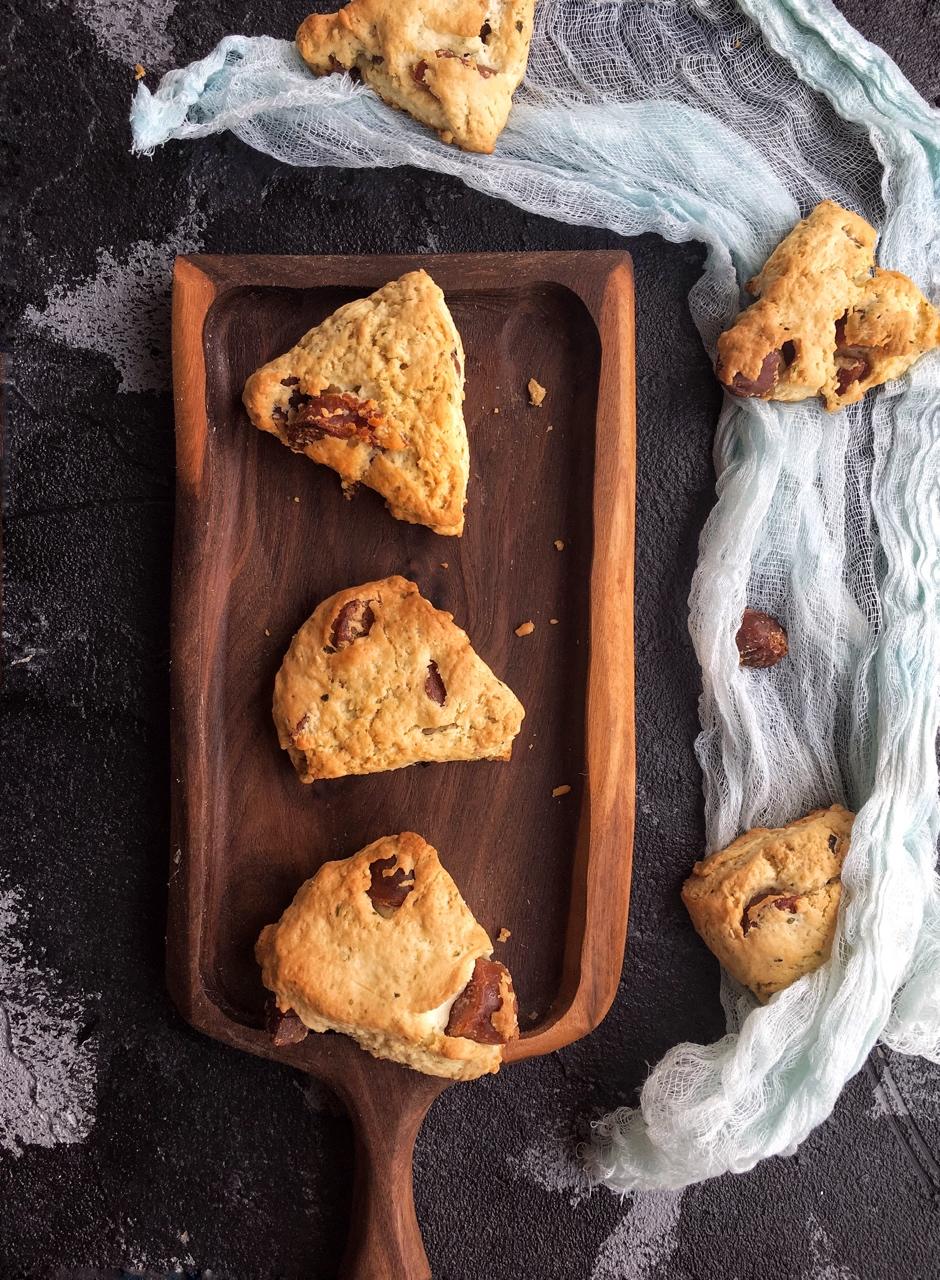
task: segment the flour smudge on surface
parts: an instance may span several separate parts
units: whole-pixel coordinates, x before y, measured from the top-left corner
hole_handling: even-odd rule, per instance
[[[874,1087],[873,1104],[868,1113],[869,1119],[883,1119],[890,1116],[905,1117],[912,1113],[916,1115],[927,1114],[940,1115],[940,1067],[923,1058],[892,1052],[886,1057],[894,1089],[879,1081]]]
[[[810,1234],[811,1267],[804,1274],[807,1280],[861,1280],[855,1270],[836,1261],[833,1243],[815,1215],[810,1214],[807,1223]]]
[[[173,62],[175,54],[174,44],[167,31],[167,25],[176,8],[177,0],[109,0],[109,4],[102,4],[100,0],[71,0],[72,10],[93,33],[99,47],[110,56],[131,66],[136,63],[163,68]]]
[[[28,962],[18,935],[22,915],[21,896],[17,890],[0,889],[0,1149],[19,1155],[25,1145],[50,1146],[84,1140],[94,1119],[95,1069],[91,1048],[80,1044],[81,1012],[77,1003],[53,994],[48,978]]]
[[[599,1248],[589,1280],[652,1280],[657,1268],[671,1260],[677,1246],[682,1191],[634,1193],[624,1216]],[[568,1196],[571,1205],[576,1206],[592,1194],[592,1186],[577,1153],[577,1143],[572,1137],[557,1130],[553,1135],[527,1147],[520,1157],[508,1157],[508,1163],[515,1176],[524,1178],[545,1190]]]
[[[683,1192],[679,1191],[639,1192],[633,1194],[628,1212],[601,1246],[591,1273],[591,1280],[651,1280],[657,1270],[672,1258],[678,1243],[678,1226]]]
[[[570,1204],[575,1207],[591,1194],[591,1186],[582,1164],[577,1158],[576,1143],[566,1135],[557,1132],[550,1136],[527,1146],[520,1156],[509,1155],[506,1160],[515,1177],[527,1180],[547,1191],[568,1195]]]
[[[146,392],[163,390],[169,381],[169,343],[168,298],[174,257],[201,249],[203,222],[199,213],[186,213],[172,233],[160,244],[142,239],[131,245],[125,258],[119,259],[107,249],[100,249],[96,274],[73,286],[57,285],[48,294],[42,311],[31,305],[25,311],[25,319],[36,330],[70,346],[95,351],[110,358],[120,374],[120,392]]]

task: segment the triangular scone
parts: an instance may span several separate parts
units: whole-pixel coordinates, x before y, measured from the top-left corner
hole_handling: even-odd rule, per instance
[[[273,711],[281,746],[287,750],[302,782],[389,770],[425,761],[508,759],[525,712],[520,702],[474,651],[466,634],[453,621],[452,615],[432,607],[413,582],[394,576],[341,591],[321,603],[294,637],[275,680]]]
[[[827,809],[818,809],[782,828],[755,828],[738,837],[728,847],[696,863],[681,892],[695,928],[726,970],[763,1000],[819,967],[830,957],[841,893],[841,869],[850,844],[854,815],[836,803]]]
[[[758,275],[746,283],[748,291],[758,298],[718,340],[718,377],[732,394],[793,402],[820,395],[829,411],[861,400],[869,388],[901,376],[920,356],[940,344],[940,315],[908,276],[874,267],[875,230],[863,218],[825,200],[780,243]]]
[[[242,398],[255,427],[275,435],[288,447],[336,470],[346,490],[361,482],[382,495],[394,517],[429,526],[438,534],[461,535],[469,470],[469,451],[462,409],[464,356],[461,340],[441,291],[424,270],[408,272],[365,298],[346,304],[309,332],[288,352],[257,370],[247,381]]]
[[[255,948],[265,987],[274,993],[278,1014],[271,1029],[278,1043],[296,1042],[307,1030],[345,1032],[376,1057],[389,1059],[431,1075],[467,1080],[499,1070],[504,1045],[518,1033],[516,1001],[509,972],[491,957],[492,944],[485,930],[477,923],[433,847],[416,834],[408,832],[379,839],[348,859],[326,863],[300,889],[278,923],[264,928]],[[304,1025],[288,1038],[278,1035],[280,1018],[292,1018]]]
[[[491,153],[510,112],[512,95],[525,73],[533,24],[534,0],[353,0],[337,13],[309,16],[297,30],[296,43],[303,58],[318,75],[353,68],[385,101],[437,130],[444,143],[456,142],[464,150]]]

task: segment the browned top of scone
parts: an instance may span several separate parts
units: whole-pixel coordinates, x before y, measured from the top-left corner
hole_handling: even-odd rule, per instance
[[[293,348],[254,372],[245,384],[243,400],[253,425],[279,438],[287,447],[337,471],[348,490],[360,482],[380,493],[396,518],[426,525],[442,535],[462,534],[469,469],[469,450],[462,408],[464,356],[461,340],[440,288],[425,271],[410,271],[367,296],[344,305],[304,335]]]
[[[292,1011],[311,1031],[338,1030],[353,1036],[371,1052],[433,1074],[466,1079],[499,1068],[503,1045],[517,1034],[516,1001],[508,971],[490,958],[493,947],[431,845],[416,833],[407,832],[378,839],[349,858],[325,863],[300,889],[278,922],[264,928],[255,947],[265,986],[275,994],[280,1011]]]
[[[337,13],[309,15],[297,31],[296,42],[302,57],[317,74],[324,74],[343,69],[354,69],[384,100],[437,130],[442,139],[470,151],[490,153],[508,118],[513,93],[524,75],[532,32],[535,0],[374,0],[353,0]]]
[[[275,681],[274,716],[282,748],[287,749],[302,781],[381,771],[424,761],[508,759],[524,714],[521,702],[474,651],[469,639],[448,614],[422,597],[416,584],[397,575],[345,589],[322,602],[294,638]]]
[[[718,340],[718,377],[732,394],[796,402],[819,395],[830,411],[858,401],[872,387],[902,375],[923,353],[940,344],[940,315],[908,277],[874,266],[876,232],[864,219],[831,201],[822,201],[774,250],[761,272],[746,284],[755,301]]]
[[[814,811],[787,826],[774,829],[756,828],[743,834],[725,849],[697,863],[682,889],[682,897],[697,931],[729,972],[763,999],[819,966],[830,955],[841,888],[841,868],[848,849],[854,815],[840,804]]]

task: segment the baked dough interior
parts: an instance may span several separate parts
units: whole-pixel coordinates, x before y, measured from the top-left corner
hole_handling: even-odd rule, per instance
[[[477,654],[450,614],[437,609],[422,597],[416,584],[397,575],[346,589],[323,601],[294,637],[275,680],[273,712],[281,747],[288,751],[301,782],[377,772],[422,762],[509,758],[524,715],[523,705]]]
[[[874,266],[876,232],[864,219],[829,200],[820,203],[779,245],[756,276],[745,287],[758,300],[739,315],[733,326],[719,337],[717,376],[733,395],[797,402],[819,395],[830,412],[861,400],[869,389],[901,376],[926,352],[940,345],[940,312],[929,303],[915,283],[901,273]]]
[[[434,848],[414,832],[380,838],[346,860],[326,862],[300,889],[279,921],[263,929],[255,948],[264,983],[276,998],[275,1032],[281,1017],[292,1017],[314,1032],[338,1031],[350,1036],[375,1057],[390,1059],[430,1075],[467,1080],[499,1070],[505,1044],[518,1033],[516,1000],[508,970],[491,958],[492,944],[485,930],[477,923]]]
[[[392,514],[403,521],[427,525],[442,535],[462,534],[469,469],[469,450],[463,414],[464,351],[441,289],[420,269],[403,275],[365,298],[348,303],[306,333],[294,347],[249,376],[242,398],[253,425],[275,436],[290,449],[338,472],[348,496],[359,482],[383,495]]]
[[[533,26],[534,0],[389,0],[353,0],[337,13],[309,15],[295,34],[298,51],[314,72],[321,75],[344,69],[353,70],[388,103],[435,129],[444,142],[455,142],[465,150],[490,153],[509,116],[512,95],[525,73]]]

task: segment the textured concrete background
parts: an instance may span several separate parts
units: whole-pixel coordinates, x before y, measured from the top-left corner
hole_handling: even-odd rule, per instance
[[[719,396],[684,303],[702,261],[698,249],[556,225],[422,172],[291,171],[225,137],[131,160],[125,123],[135,61],[156,72],[203,54],[225,32],[290,34],[304,6],[231,0],[20,0],[2,21],[11,74],[3,107],[7,168],[20,192],[4,285],[10,351],[5,458],[4,684],[0,701],[0,988],[10,1014],[0,1017],[0,1274],[4,1279],[181,1274],[256,1280],[333,1277],[346,1223],[351,1173],[348,1126],[327,1095],[290,1071],[234,1053],[189,1031],[171,1008],[162,980],[165,887],[168,865],[167,611],[172,523],[173,446],[168,354],[169,272],[177,251],[401,252],[629,247],[637,277],[639,454],[637,579],[638,817],[630,943],[617,1006],[596,1034],[562,1053],[444,1095],[431,1111],[416,1150],[416,1198],[435,1275],[442,1280],[724,1280],[750,1277],[837,1280],[940,1276],[940,1184],[932,1154],[940,1149],[940,1072],[918,1061],[881,1056],[847,1088],[834,1116],[796,1155],[680,1194],[619,1199],[584,1187],[571,1151],[587,1117],[631,1098],[649,1063],[680,1038],[710,1039],[722,1033],[716,967],[692,932],[675,891],[702,844],[701,798],[694,754],[696,672],[684,620],[698,533],[712,499],[710,444]],[[940,94],[938,5],[845,0],[844,10],[867,36],[885,45],[932,103]]]

